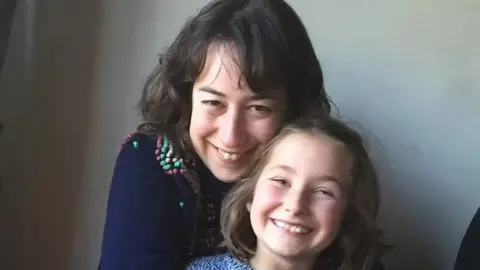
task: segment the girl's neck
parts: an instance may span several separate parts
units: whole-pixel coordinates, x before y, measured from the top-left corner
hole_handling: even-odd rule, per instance
[[[303,258],[305,259],[291,260],[285,259],[268,252],[257,250],[256,254],[249,260],[250,265],[256,270],[312,270],[314,262],[309,259]]]

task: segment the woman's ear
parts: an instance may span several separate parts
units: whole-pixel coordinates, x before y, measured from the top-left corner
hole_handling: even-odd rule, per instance
[[[246,204],[246,207],[249,213],[251,211],[251,207],[252,205],[250,202]]]

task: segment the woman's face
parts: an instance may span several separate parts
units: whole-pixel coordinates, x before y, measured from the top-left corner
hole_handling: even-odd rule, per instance
[[[205,67],[194,83],[192,95],[192,112],[189,132],[194,148],[200,157],[214,175],[221,181],[230,182],[237,180],[246,170],[252,161],[252,157],[259,148],[270,141],[278,129],[285,107],[285,91],[276,91],[266,92],[261,95],[253,93],[246,84],[235,62],[236,55],[232,53],[235,49],[224,45],[215,45],[210,46],[206,59]]]

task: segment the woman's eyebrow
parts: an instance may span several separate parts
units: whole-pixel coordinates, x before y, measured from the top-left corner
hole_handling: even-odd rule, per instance
[[[198,88],[198,90],[204,92],[208,93],[221,97],[225,98],[226,96],[225,94],[213,88],[208,86],[206,86]]]
[[[279,98],[275,95],[271,93],[265,92],[267,93],[252,93],[254,94],[250,96],[249,99],[255,101],[267,99],[272,100],[279,100]],[[215,95],[219,97],[226,98],[226,95],[220,91],[217,90],[209,86],[205,86],[198,88],[199,89],[197,90]]]

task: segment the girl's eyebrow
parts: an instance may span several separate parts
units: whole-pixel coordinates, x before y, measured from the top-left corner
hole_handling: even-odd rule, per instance
[[[334,182],[340,185],[341,185],[340,181],[336,177],[329,175],[324,175],[318,178],[318,179],[322,181],[329,182]]]
[[[276,165],[270,168],[269,169],[268,171],[276,170],[280,170],[285,171],[292,174],[295,174],[295,169],[289,166],[280,164],[278,165]]]
[[[289,173],[294,174],[296,173],[295,169],[293,167],[281,164],[269,168],[269,171],[276,170],[280,170],[285,171]],[[322,175],[318,177],[315,177],[316,180],[319,180],[323,182],[334,182],[340,184],[341,184],[341,182],[337,177],[330,175]]]
[[[326,174],[327,175],[322,175],[318,177],[316,177],[312,180],[317,181],[323,183],[327,183],[329,182],[334,183],[340,187],[342,189],[344,189],[348,187],[348,182],[342,181],[341,181],[336,177],[335,176]],[[296,173],[295,168],[292,167],[287,165],[282,164],[278,164],[276,165],[271,167],[267,169],[267,172],[278,170],[284,171],[285,172],[289,174],[295,175]]]
[[[324,175],[315,179],[321,183],[333,183],[339,187],[343,190],[348,189],[349,183],[351,181],[342,181],[336,177],[331,175]]]

